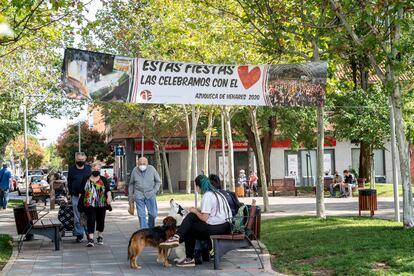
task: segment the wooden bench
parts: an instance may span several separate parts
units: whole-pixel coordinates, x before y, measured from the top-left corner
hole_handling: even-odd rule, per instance
[[[27,220],[27,224],[24,233],[21,237],[19,241],[18,247],[18,251],[20,252],[24,238],[29,235],[41,235],[50,238],[55,245],[55,250],[60,250],[60,243],[61,237],[60,230],[62,226],[61,222],[57,219],[49,218],[44,218],[48,213],[47,211],[42,215],[39,214],[45,209],[43,209],[32,216],[31,212],[29,210],[27,203],[24,203],[24,211],[26,215]],[[33,219],[33,217],[38,217],[38,219]]]
[[[50,198],[50,194],[49,190],[43,189],[42,189],[40,184],[33,184],[31,185],[32,193],[32,200],[34,200],[37,204],[39,200],[44,202],[45,206],[47,205],[47,199]]]
[[[329,192],[330,190],[330,186],[332,183],[332,179],[326,180],[325,178],[324,183],[324,192]],[[356,192],[359,187],[359,186],[354,185],[352,188],[352,192]],[[313,186],[312,189],[315,194],[316,194],[316,186]],[[335,189],[339,189],[339,186],[338,186],[336,187],[335,188]]]
[[[188,182],[184,181],[178,181],[178,187],[180,191],[185,191],[186,189],[186,183]],[[191,189],[193,192],[194,185],[194,181],[191,181]]]
[[[249,247],[253,247],[254,250],[260,261],[261,266],[262,270],[264,267],[262,259],[259,255],[262,251],[259,240],[260,236],[261,218],[261,211],[259,207],[256,207],[256,202],[253,198],[251,206],[249,208],[249,214],[247,218],[247,222],[246,226],[245,233],[237,233],[222,235],[213,235],[209,237],[213,240],[214,256],[214,269],[220,269],[220,261],[223,256],[228,252],[236,249]],[[260,253],[258,251],[251,241],[256,240],[259,247]]]
[[[298,192],[297,189],[297,187],[295,185],[295,179],[291,178],[285,178],[283,179],[272,179],[272,183],[271,186],[268,187],[268,192],[272,192],[272,195],[275,196],[275,193],[280,192],[294,192],[296,197]]]

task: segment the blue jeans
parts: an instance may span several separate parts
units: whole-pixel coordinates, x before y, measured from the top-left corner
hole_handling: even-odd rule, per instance
[[[155,226],[155,222],[157,214],[157,207],[156,198],[155,196],[151,198],[136,199],[136,207],[140,225],[140,229],[149,228],[151,228]],[[146,211],[146,207],[148,211],[148,222],[147,224],[146,215]]]
[[[9,189],[5,189],[7,190],[0,189],[0,208],[6,209],[9,198]]]
[[[84,234],[84,226],[83,228],[80,224],[80,214],[78,210],[78,204],[79,198],[78,196],[74,196],[72,195],[71,199],[72,203],[74,218],[74,226],[73,235],[76,236],[83,236]]]

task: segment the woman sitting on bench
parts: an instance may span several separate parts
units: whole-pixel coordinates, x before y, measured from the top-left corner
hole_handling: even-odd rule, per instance
[[[203,193],[201,204],[201,211],[193,207],[189,209],[190,213],[185,217],[180,227],[175,235],[166,241],[160,244],[161,247],[175,247],[184,241],[185,243],[186,258],[182,261],[175,264],[180,267],[195,267],[194,254],[195,244],[196,240],[209,240],[211,235],[229,234],[231,230],[229,221],[231,220],[232,214],[226,198],[212,185],[207,177],[203,175],[199,175],[195,180],[196,188],[199,192]]]

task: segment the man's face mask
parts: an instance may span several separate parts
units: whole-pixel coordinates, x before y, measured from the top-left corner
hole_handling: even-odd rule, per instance
[[[145,171],[147,169],[147,165],[139,165],[139,169],[142,171]]]
[[[76,165],[80,166],[80,167],[84,165],[85,163],[85,161],[79,160],[80,161],[76,161]]]

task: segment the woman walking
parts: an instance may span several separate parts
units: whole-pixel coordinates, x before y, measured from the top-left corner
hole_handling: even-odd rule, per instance
[[[82,187],[80,200],[84,201],[79,205],[83,205],[83,210],[86,214],[87,218],[88,240],[87,247],[94,247],[94,237],[95,227],[96,225],[97,237],[97,244],[103,244],[103,237],[102,235],[104,230],[106,210],[111,208],[111,194],[109,184],[106,178],[100,175],[101,164],[97,163],[93,163],[91,167],[91,175],[83,180],[81,187]]]

